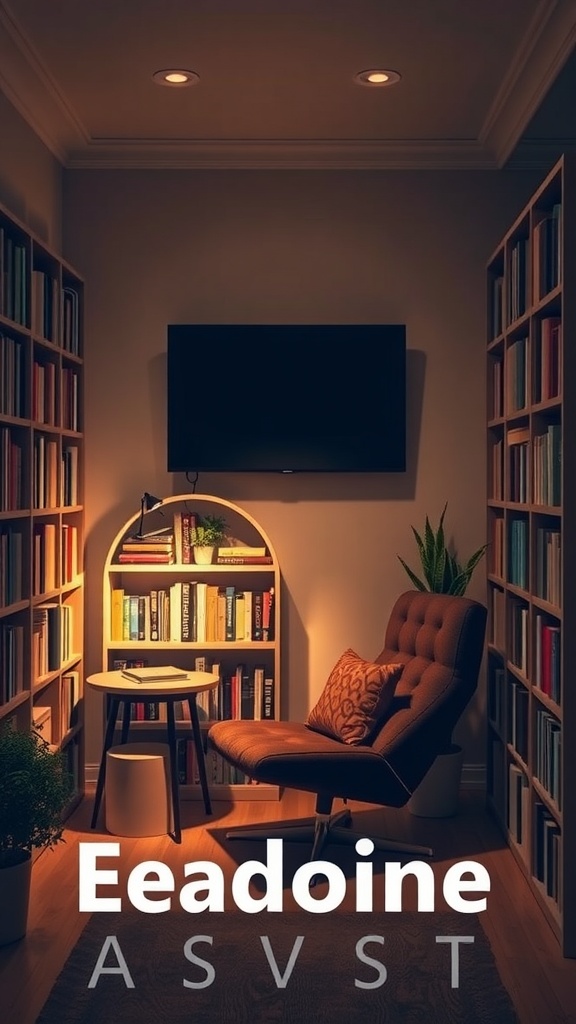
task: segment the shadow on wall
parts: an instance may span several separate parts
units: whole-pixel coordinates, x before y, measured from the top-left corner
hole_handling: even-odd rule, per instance
[[[47,244],[49,244],[50,229],[47,221],[29,207],[27,201],[20,193],[15,191],[5,179],[0,174],[0,203],[4,206],[18,219],[28,226],[28,228]]]

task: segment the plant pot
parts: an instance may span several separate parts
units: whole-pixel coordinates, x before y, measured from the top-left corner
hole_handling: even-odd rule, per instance
[[[202,545],[196,545],[193,547],[194,555],[194,560],[196,564],[211,564],[212,562],[214,550],[214,546]]]
[[[453,743],[446,752],[438,756],[422,781],[413,794],[408,803],[408,809],[412,815],[424,817],[447,817],[455,815],[458,809],[460,782],[463,759],[463,749]]]
[[[31,876],[31,867],[32,861],[30,853],[23,851],[21,860],[14,864],[7,867],[0,867],[0,946],[6,945],[22,938],[26,934]]]

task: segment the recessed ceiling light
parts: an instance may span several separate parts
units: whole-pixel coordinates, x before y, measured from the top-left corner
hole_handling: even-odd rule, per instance
[[[375,87],[389,86],[399,81],[401,77],[398,72],[386,69],[368,69],[358,73],[353,77],[357,84]]]
[[[173,87],[184,87],[196,84],[199,80],[199,76],[195,72],[184,69],[164,69],[155,72],[152,77],[156,84]]]

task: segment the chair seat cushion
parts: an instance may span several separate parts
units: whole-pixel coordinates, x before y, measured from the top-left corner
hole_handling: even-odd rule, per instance
[[[366,661],[349,647],[341,656],[332,670],[317,702],[310,712],[306,722],[309,728],[351,745],[368,743],[391,705],[395,689],[403,670],[402,664],[385,664]]]
[[[303,723],[275,721],[235,721],[218,722],[212,725],[208,734],[210,745],[227,760],[256,781],[318,793],[334,794],[378,802],[384,791],[390,789],[390,772],[384,758],[368,746],[350,746],[307,728]]]

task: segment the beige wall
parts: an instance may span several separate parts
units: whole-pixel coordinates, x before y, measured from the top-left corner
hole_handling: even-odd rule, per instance
[[[348,644],[366,657],[378,653],[391,603],[409,583],[395,555],[416,563],[410,524],[420,527],[427,512],[435,519],[448,500],[447,525],[463,558],[485,540],[484,368],[485,318],[484,268],[488,255],[535,185],[535,176],[476,172],[81,172],[65,174],[64,237],[66,252],[86,278],[86,382],[88,671],[100,668],[102,566],[107,548],[123,521],[137,509],[143,489],[162,495],[189,491],[185,478],[168,476],[165,466],[165,369],[166,325],[170,322],[406,322],[409,351],[409,469],[405,475],[202,475],[197,491],[217,494],[243,505],[266,529],[280,558],[284,580],[284,715],[301,719],[318,694],[334,661]],[[485,759],[482,696],[458,729],[470,764]],[[194,388],[210,387],[214,395],[214,416],[223,414],[218,408],[217,361],[207,354],[190,373],[190,415],[194,415]],[[95,712],[89,731],[87,761],[97,760],[100,718]],[[262,396],[261,416],[274,406],[274,376],[271,368],[269,394]],[[468,593],[484,599],[482,568]],[[381,382],[380,400],[386,402],[387,382]]]
[[[0,202],[57,252],[61,249],[62,194],[62,169],[58,161],[43,144],[0,90]]]

